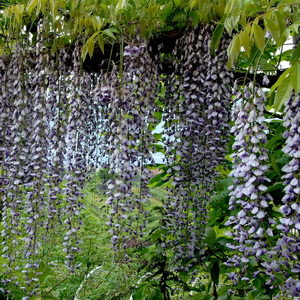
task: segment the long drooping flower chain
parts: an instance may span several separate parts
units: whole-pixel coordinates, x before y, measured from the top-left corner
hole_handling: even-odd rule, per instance
[[[270,213],[270,208],[273,204],[272,197],[267,192],[267,187],[270,180],[266,176],[269,161],[268,152],[265,147],[267,140],[267,128],[264,115],[265,100],[265,96],[262,90],[251,85],[245,86],[243,92],[238,94],[233,110],[233,114],[232,118],[235,123],[231,130],[235,138],[233,146],[234,153],[232,154],[233,162],[233,169],[230,175],[234,180],[233,185],[229,187],[230,192],[229,209],[233,211],[233,215],[229,217],[225,225],[231,225],[233,228],[230,235],[235,241],[227,246],[238,253],[230,258],[227,263],[228,265],[240,268],[239,275],[231,273],[230,277],[235,280],[249,280],[247,273],[248,264],[252,259],[258,264],[263,264],[270,259],[272,254],[266,242],[273,236],[274,226],[274,221]]]
[[[103,87],[104,91],[111,100],[108,106],[108,127],[110,131],[108,135],[110,158],[110,162],[109,167],[114,177],[108,184],[108,198],[107,202],[111,207],[111,216],[108,223],[111,227],[112,235],[112,242],[115,249],[121,245],[126,248],[131,239],[141,236],[145,225],[145,216],[146,212],[144,207],[150,196],[147,186],[147,183],[150,177],[150,171],[146,168],[146,164],[152,163],[151,148],[152,138],[150,126],[154,119],[152,116],[155,110],[155,103],[158,80],[156,67],[151,59],[146,44],[126,46],[124,50],[124,70],[119,78],[112,71],[112,77],[110,82],[115,84],[114,90]],[[138,188],[138,193],[134,192],[134,183],[139,181]]]
[[[283,152],[289,156],[291,160],[281,169],[285,174],[283,177],[285,186],[284,189],[285,194],[282,200],[282,206],[279,208],[283,216],[279,219],[280,223],[276,226],[280,231],[281,236],[278,240],[275,248],[277,253],[278,258],[275,265],[271,263],[265,266],[270,274],[279,272],[285,274],[285,283],[283,287],[284,295],[288,295],[294,297],[300,297],[300,281],[298,275],[300,271],[300,233],[300,148],[300,135],[299,131],[300,125],[300,94],[290,98],[286,105],[284,113],[283,124],[286,129],[283,136],[286,140]]]
[[[80,223],[78,216],[82,205],[80,204],[81,192],[87,171],[87,160],[90,143],[89,139],[94,133],[90,126],[98,116],[94,111],[96,107],[91,103],[93,98],[90,92],[92,88],[91,75],[79,73],[80,56],[78,50],[74,52],[77,69],[68,70],[67,66],[68,54],[62,51],[54,57],[49,55],[44,47],[38,43],[35,53],[28,53],[20,49],[13,54],[8,66],[1,62],[1,113],[0,117],[1,129],[1,176],[2,218],[3,256],[6,261],[7,278],[6,282],[10,281],[14,284],[19,283],[8,274],[18,269],[23,269],[22,273],[25,277],[25,286],[20,287],[27,290],[30,297],[38,291],[38,275],[36,271],[39,266],[39,253],[45,242],[50,229],[58,222],[65,224],[66,232],[63,238],[62,245],[66,254],[66,263],[72,269],[72,262],[74,255],[79,249],[79,242],[76,236]],[[17,263],[23,256],[26,260],[26,264],[21,266]],[[34,64],[30,57],[35,56]]]
[[[168,241],[166,246],[175,247],[176,259],[191,259],[196,260],[201,256],[200,252],[203,247],[204,230],[207,212],[206,207],[216,174],[216,167],[224,160],[229,124],[230,84],[232,80],[232,73],[226,70],[226,48],[229,43],[226,39],[222,40],[220,48],[214,56],[210,51],[210,42],[213,26],[207,25],[195,31],[188,32],[176,47],[173,54],[180,57],[175,64],[175,72],[171,79],[169,94],[170,98],[165,116],[166,127],[165,132],[167,137],[165,142],[167,150],[167,163],[170,167],[169,172],[173,174],[173,186],[170,190],[171,193],[166,208],[167,212],[166,225],[168,232],[172,233],[173,238]]]
[[[1,172],[3,180],[1,180],[2,208],[2,223],[3,229],[1,233],[3,240],[3,255],[2,256],[5,260],[5,282],[16,281],[16,278],[7,275],[18,267],[16,263],[20,255],[20,245],[21,241],[19,237],[24,223],[22,222],[21,213],[23,206],[23,193],[24,185],[30,181],[29,166],[25,165],[30,151],[26,137],[29,135],[29,128],[27,122],[30,111],[24,88],[25,85],[22,76],[22,69],[24,66],[22,62],[22,52],[19,48],[20,52],[14,54],[7,68],[1,75],[2,86],[1,101],[1,125],[2,130],[1,149]],[[28,240],[29,242],[31,232],[27,232],[29,236]],[[25,226],[30,225],[26,221]],[[26,248],[26,254],[29,254]]]

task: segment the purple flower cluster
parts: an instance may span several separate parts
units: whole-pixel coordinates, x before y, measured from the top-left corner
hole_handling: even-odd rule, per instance
[[[83,186],[89,167],[92,163],[90,158],[94,150],[91,146],[99,123],[99,107],[95,103],[91,92],[94,87],[93,75],[84,73],[81,69],[80,62],[79,47],[73,52],[73,66],[68,68],[69,54],[63,51],[50,56],[42,44],[37,42],[35,53],[17,48],[7,65],[0,61],[1,86],[0,101],[0,147],[1,177],[0,194],[3,199],[2,218],[2,257],[7,261],[5,281],[19,284],[10,274],[21,268],[26,286],[20,286],[28,292],[29,297],[37,293],[39,282],[37,276],[32,276],[32,269],[39,268],[39,253],[45,242],[50,231],[58,222],[65,225],[62,247],[66,254],[66,263],[70,269],[74,269],[73,263],[74,255],[79,249],[79,242],[76,234],[81,224],[79,213],[82,206],[80,202]],[[24,256],[27,262],[23,267],[18,264]]]
[[[135,238],[141,236],[146,223],[146,218],[144,218],[147,213],[144,208],[150,196],[147,184],[151,174],[146,165],[153,162],[151,151],[151,144],[154,142],[149,124],[154,122],[153,114],[156,110],[155,106],[156,94],[158,83],[157,69],[150,56],[146,45],[143,43],[137,46],[126,46],[124,50],[124,68],[122,74],[117,77],[113,71],[110,78],[110,84],[103,88],[105,93],[110,100],[107,109],[107,123],[109,130],[106,134],[108,144],[108,150],[110,154],[109,161],[109,168],[114,177],[108,184],[108,198],[107,202],[111,207],[110,219],[108,223],[111,227],[112,239],[114,250],[121,246],[126,248],[130,238]],[[134,182],[138,183],[138,192],[134,192]],[[107,87],[113,85],[113,89]],[[102,101],[106,99],[105,96]]]
[[[281,169],[285,174],[283,177],[285,185],[284,189],[285,193],[284,197],[282,199],[282,206],[279,208],[283,216],[279,219],[280,223],[276,226],[280,231],[281,237],[277,240],[276,249],[278,257],[277,262],[282,272],[286,274],[287,280],[284,286],[285,293],[294,297],[300,297],[300,282],[298,274],[300,273],[300,134],[299,130],[300,126],[300,95],[297,96],[291,97],[286,104],[283,124],[286,129],[283,136],[286,140],[283,152],[289,156],[291,160]],[[268,268],[270,272],[279,271]]]
[[[266,240],[273,235],[274,225],[274,221],[269,216],[267,211],[272,202],[272,197],[266,192],[269,179],[265,176],[268,169],[268,153],[265,148],[267,127],[265,123],[264,110],[265,97],[263,92],[251,84],[244,88],[243,92],[238,94],[233,109],[233,119],[235,123],[231,130],[235,137],[235,141],[233,145],[234,153],[232,154],[233,162],[233,169],[229,176],[234,177],[234,184],[229,187],[230,192],[229,209],[234,211],[225,224],[233,227],[229,235],[233,238],[234,242],[227,247],[236,250],[237,254],[230,258],[227,263],[232,266],[240,267],[239,277],[243,277],[243,271],[246,271],[248,262],[253,258],[257,261],[264,261],[263,257],[268,254]]]
[[[226,69],[226,49],[229,43],[225,37],[222,41],[219,49],[213,56],[210,51],[210,41],[214,26],[207,25],[186,34],[175,48],[173,54],[179,57],[175,62],[175,72],[172,76],[169,85],[167,109],[165,116],[165,127],[167,158],[167,163],[170,167],[168,172],[173,174],[173,186],[170,190],[170,196],[166,206],[167,216],[165,221],[168,232],[173,236],[165,245],[174,248],[176,254],[174,260],[179,262],[181,258],[196,260],[200,258],[203,247],[204,228],[206,223],[206,208],[210,193],[213,187],[214,179],[217,174],[216,167],[221,164],[224,158],[229,126],[229,106],[231,93],[229,87],[232,82],[232,73]]]

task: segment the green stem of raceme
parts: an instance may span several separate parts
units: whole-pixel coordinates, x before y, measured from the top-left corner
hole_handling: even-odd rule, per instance
[[[254,95],[255,88],[256,74],[257,76],[258,66],[259,64],[262,56],[264,52],[264,51],[261,51],[259,56],[254,70],[253,85],[253,93]],[[265,51],[265,49],[270,41],[270,38],[268,38],[264,48]]]
[[[281,62],[282,55],[283,51],[283,47],[281,47],[278,61],[276,67],[276,69],[278,69]]]
[[[113,51],[115,42],[113,40],[111,50],[110,52],[109,59],[108,63],[107,72],[109,72],[109,70],[111,63]]]
[[[264,51],[262,51],[259,56],[258,60],[256,64],[254,72],[253,83],[255,83],[255,81],[258,69],[258,65],[261,59],[262,55]],[[247,77],[250,71],[250,67],[249,67],[246,72],[244,78],[243,82],[243,86],[247,85],[246,84]],[[250,66],[252,64],[257,56],[258,52],[261,50],[257,49],[253,57],[250,62]],[[265,49],[270,40],[271,39],[268,39],[266,44],[264,48]],[[253,84],[253,88],[254,90],[254,86]],[[243,95],[243,90],[242,93]]]
[[[249,66],[245,74],[243,82],[243,86],[247,85],[246,84],[247,77],[249,73],[250,69],[250,68]],[[257,49],[253,57],[250,62],[250,64],[251,66],[260,50],[258,49]],[[244,92],[245,91],[242,91],[242,95]]]

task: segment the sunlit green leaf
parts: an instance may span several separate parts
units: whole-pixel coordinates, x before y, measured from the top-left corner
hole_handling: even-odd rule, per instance
[[[88,51],[87,44],[84,44],[82,48],[81,57],[82,61],[84,62],[86,58]]]
[[[281,44],[281,40],[280,31],[278,25],[273,19],[265,17],[264,20],[265,27],[269,30],[272,35],[272,36],[275,41],[277,45],[279,45]]]
[[[242,14],[240,12],[243,10],[245,2],[244,0],[229,0],[225,8],[225,14],[231,16],[238,15]]]
[[[239,35],[240,37],[240,42],[241,44],[244,48],[246,53],[249,54],[250,54],[251,46],[250,37],[249,32],[245,29],[246,30],[242,30]]]
[[[215,29],[212,35],[212,37],[210,47],[211,51],[213,52],[217,49],[223,34],[224,30],[224,25],[222,24],[218,24]]]
[[[274,18],[278,33],[277,37],[278,41],[277,45],[281,45],[286,41],[287,37],[287,33],[285,19],[283,15],[279,10],[275,10],[272,15],[273,15],[273,19]]]
[[[271,93],[273,93],[278,86],[282,84],[283,80],[289,76],[290,72],[290,68],[286,70],[280,75],[280,76],[274,85],[271,87],[270,92]]]
[[[31,14],[33,10],[37,7],[38,3],[39,0],[31,0],[27,5],[27,10],[29,14]]]
[[[295,94],[296,94],[300,93],[300,62],[298,61],[291,67],[291,71],[290,74],[292,86],[294,88]]]
[[[263,29],[257,24],[253,24],[252,27],[252,32],[254,36],[254,38],[256,45],[262,53],[264,51],[265,45],[265,35]]]
[[[274,103],[274,107],[276,110],[280,110],[281,108],[291,95],[293,89],[291,81],[289,77],[283,79],[281,84],[279,85],[275,96]]]
[[[205,235],[204,242],[208,244],[210,246],[215,242],[216,238],[216,232],[215,234],[214,228],[210,227],[207,227],[205,231]]]
[[[297,62],[300,58],[300,44],[298,44],[295,49],[292,50],[292,54],[290,60],[291,64],[293,64]]]
[[[235,35],[232,40],[229,46],[227,51],[228,57],[228,65],[227,63],[228,68],[232,68],[237,58],[239,53],[240,53],[240,49],[241,45],[240,43],[240,39],[239,35]]]
[[[104,54],[104,41],[102,36],[100,34],[97,39],[98,43],[99,46],[103,54]]]
[[[240,18],[240,16],[238,15],[236,16],[231,16],[226,18],[224,22],[224,26],[229,33],[233,32],[232,31],[238,23]]]
[[[87,48],[90,58],[92,58],[94,50],[95,40],[93,36],[89,38],[86,43]]]
[[[126,7],[127,1],[128,0],[119,0],[116,6],[116,12],[118,12],[123,9],[124,9],[125,5]]]
[[[103,35],[106,35],[112,38],[113,39],[114,39],[117,37],[113,34],[117,32],[116,31],[114,28],[109,28],[104,30],[103,31]]]

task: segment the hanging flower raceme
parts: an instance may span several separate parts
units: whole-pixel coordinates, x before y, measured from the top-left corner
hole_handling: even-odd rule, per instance
[[[68,54],[63,51],[55,55],[50,56],[42,44],[38,42],[35,49],[35,53],[17,48],[6,67],[0,62],[1,82],[1,89],[0,100],[1,104],[0,119],[1,129],[0,142],[1,182],[0,191],[3,206],[2,217],[2,249],[6,272],[4,278],[4,283],[20,284],[20,288],[25,289],[29,296],[37,295],[39,288],[38,269],[40,265],[40,250],[44,247],[49,235],[57,222],[64,224],[66,232],[62,238],[63,249],[66,253],[66,263],[72,270],[74,254],[79,250],[79,242],[76,233],[80,227],[79,212],[82,206],[80,202],[85,173],[88,169],[86,160],[89,150],[90,138],[93,134],[92,121],[97,117],[94,111],[95,107],[91,103],[92,99],[90,91],[93,85],[90,76],[79,71],[80,55],[75,51],[74,63],[75,69],[67,69]],[[21,271],[20,283],[12,274]],[[25,258],[26,262],[22,266],[20,264]],[[34,56],[34,60],[29,59]]]
[[[167,137],[165,144],[167,149],[167,163],[170,167],[169,172],[173,174],[173,186],[170,190],[170,196],[166,208],[167,212],[166,223],[168,232],[172,233],[173,238],[168,241],[166,246],[175,247],[175,260],[182,259],[195,259],[201,257],[199,252],[203,247],[204,230],[207,212],[206,207],[216,174],[216,168],[224,158],[228,132],[230,93],[230,85],[232,81],[232,73],[226,69],[226,48],[229,42],[225,37],[222,41],[219,49],[213,56],[210,51],[210,42],[213,26],[208,25],[190,32],[183,37],[182,41],[177,44],[173,54],[181,56],[175,63],[175,72],[172,76],[170,86],[170,96],[165,117],[166,126],[165,133]]]
[[[109,142],[110,160],[110,169],[115,178],[108,183],[108,204],[111,205],[111,218],[108,223],[112,228],[112,240],[114,248],[120,245],[127,247],[130,238],[142,235],[142,231],[145,226],[145,217],[146,212],[144,208],[145,204],[150,196],[147,186],[150,173],[146,165],[152,162],[151,150],[152,138],[150,123],[153,123],[154,119],[152,115],[155,111],[155,103],[158,80],[156,67],[150,57],[146,45],[142,44],[138,46],[126,46],[124,52],[124,69],[118,80],[113,71],[110,81],[110,86],[115,83],[114,90],[103,90],[103,93],[108,95],[111,99],[108,109],[108,124],[110,132],[107,134]],[[138,186],[138,193],[134,192],[134,188],[135,182]]]
[[[243,280],[247,280],[246,272],[249,261],[254,258],[257,262],[263,262],[269,258],[270,254],[268,250],[267,240],[273,236],[274,222],[268,212],[270,205],[272,205],[272,198],[267,192],[267,185],[270,180],[265,176],[268,169],[268,153],[265,148],[267,127],[265,124],[264,109],[265,97],[263,92],[250,84],[244,88],[242,94],[238,94],[233,110],[233,120],[235,123],[231,130],[234,135],[235,139],[233,146],[234,153],[231,155],[233,159],[233,171],[229,174],[234,180],[234,184],[229,187],[230,193],[229,208],[233,213],[225,224],[234,227],[231,233],[234,243],[227,245],[238,253],[228,260],[228,265],[241,268],[239,275]]]
[[[48,199],[49,203],[48,208],[48,216],[45,225],[45,229],[48,230],[55,228],[56,222],[61,222],[63,202],[61,195],[64,195],[64,174],[66,171],[66,164],[65,159],[67,151],[67,143],[66,139],[67,133],[67,126],[68,104],[67,106],[69,80],[68,71],[65,62],[67,58],[67,53],[62,50],[58,54],[54,54],[51,58],[47,70],[49,75],[48,79],[49,83],[46,93],[46,105],[48,121],[47,136],[46,134],[48,149],[47,157],[48,163],[49,179],[48,190],[49,188]]]
[[[20,51],[18,56],[18,54],[13,55],[5,71],[1,75],[2,90],[1,97],[1,155],[2,159],[1,164],[1,168],[2,178],[1,183],[2,209],[2,223],[3,229],[1,233],[3,239],[2,246],[3,246],[2,255],[6,262],[4,266],[5,270],[4,279],[5,277],[5,283],[16,280],[16,278],[11,278],[7,275],[16,267],[16,259],[20,254],[12,250],[18,248],[20,241],[17,237],[20,232],[20,211],[22,204],[20,186],[22,178],[26,173],[22,170],[23,160],[20,156],[25,159],[27,155],[28,149],[24,151],[22,143],[23,139],[21,134],[26,115],[21,111],[24,104],[22,95],[21,62]]]
[[[300,297],[300,282],[298,274],[300,273],[299,252],[300,254],[300,168],[300,135],[299,131],[300,125],[300,95],[298,95],[290,98],[286,105],[284,113],[283,125],[285,126],[286,130],[283,136],[286,140],[283,150],[291,159],[282,169],[285,174],[283,177],[285,185],[285,194],[282,200],[283,205],[279,208],[283,216],[279,219],[280,223],[277,227],[281,233],[281,238],[278,239],[276,247],[278,258],[277,262],[278,266],[274,269],[269,265],[267,266],[270,273],[277,272],[284,273],[286,277],[286,282],[284,286],[284,293],[294,297]]]

